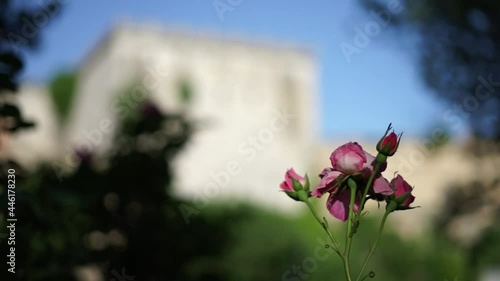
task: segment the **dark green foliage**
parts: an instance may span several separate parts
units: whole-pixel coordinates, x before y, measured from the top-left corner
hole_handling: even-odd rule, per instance
[[[37,26],[33,21],[33,15],[39,12],[46,14],[50,13],[51,18],[57,15],[61,8],[59,2],[55,1],[49,1],[40,5],[29,5],[35,3],[30,3],[24,2],[23,4],[15,3],[17,1],[1,0],[0,3],[0,95],[17,92],[18,84],[17,78],[24,65],[20,52],[27,49],[32,49],[38,45],[41,26]],[[16,124],[22,121],[22,115],[18,114],[18,118],[14,119],[8,130],[14,131],[22,127]],[[5,116],[4,110],[0,110],[0,118]],[[1,123],[2,131],[5,125]],[[1,109],[5,104],[0,104]],[[9,103],[8,106],[16,106]]]
[[[243,272],[260,280],[276,280],[289,265],[301,259],[305,248],[295,234],[301,230],[279,216],[247,206],[236,207],[209,207],[190,217],[187,224],[179,209],[180,204],[189,204],[171,196],[170,191],[172,176],[170,164],[173,158],[186,142],[191,132],[190,126],[179,116],[164,114],[149,103],[145,103],[135,117],[128,120],[127,131],[116,135],[116,147],[105,161],[108,165],[106,169],[99,168],[92,156],[82,151],[77,152],[81,161],[75,172],[59,179],[49,165],[43,167],[23,181],[19,180],[16,190],[16,211],[19,221],[16,231],[16,257],[17,263],[15,279],[5,271],[0,272],[0,280],[74,280],[74,270],[80,266],[94,264],[99,267],[106,280],[111,280],[113,270],[120,272],[124,267],[127,274],[137,276],[137,280],[238,280]],[[149,138],[158,143],[145,149],[137,139]],[[3,187],[0,202],[6,205],[7,197]],[[0,247],[0,252],[7,253],[7,246],[4,242]],[[5,220],[1,219],[0,228],[5,229]],[[1,209],[0,214],[5,219],[5,210]],[[289,229],[285,234],[280,234],[288,225]],[[272,242],[273,248],[263,244]]]

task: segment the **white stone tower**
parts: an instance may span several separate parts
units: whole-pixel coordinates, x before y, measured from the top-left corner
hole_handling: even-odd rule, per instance
[[[78,87],[74,102],[75,107],[68,121],[66,147],[91,148],[97,155],[106,151],[112,146],[114,128],[146,98],[153,101],[162,109],[171,112],[183,112],[201,125],[185,149],[179,156],[175,168],[176,181],[175,188],[179,195],[205,201],[235,198],[257,200],[270,206],[290,204],[290,200],[278,191],[278,184],[282,179],[286,168],[293,166],[303,173],[310,163],[309,151],[317,138],[318,120],[319,114],[316,110],[317,93],[316,84],[317,72],[315,58],[309,50],[287,45],[282,45],[177,29],[162,29],[154,26],[126,24],[113,28],[83,62],[78,72]],[[186,99],[179,85],[190,88],[192,95]],[[124,91],[128,91],[127,99],[120,96]]]

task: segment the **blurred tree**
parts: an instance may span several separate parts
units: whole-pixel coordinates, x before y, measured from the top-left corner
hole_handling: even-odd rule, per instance
[[[498,226],[500,223],[500,200],[498,197],[499,185],[498,179],[491,182],[486,183],[479,180],[458,185],[451,186],[448,191],[447,200],[443,204],[442,210],[436,219],[435,226],[435,232],[437,236],[450,239],[467,253],[469,280],[476,280],[483,270],[493,265],[500,266],[500,262],[497,249],[500,247],[500,234]]]
[[[382,20],[388,21],[394,26],[405,32],[406,35],[399,38],[409,38],[408,34],[418,34],[417,46],[413,45],[408,48],[408,52],[416,53],[420,63],[422,76],[428,85],[441,97],[450,103],[450,110],[445,112],[444,119],[454,128],[462,123],[469,123],[473,135],[500,140],[500,81],[500,2],[488,0],[462,0],[458,1],[442,0],[428,0],[416,1],[404,0],[398,1],[371,0],[362,2],[367,8],[380,16]],[[401,5],[402,12],[391,14],[387,8],[395,3]]]
[[[172,198],[167,191],[171,181],[170,162],[185,142],[190,133],[189,126],[178,116],[163,114],[148,102],[128,125],[127,133],[117,133],[115,150],[109,155],[108,168],[101,170],[87,151],[77,151],[81,163],[73,173],[59,179],[49,166],[43,167],[24,184],[18,184],[16,191],[17,196],[16,214],[23,223],[17,227],[16,248],[19,265],[15,277],[19,280],[75,280],[74,270],[79,266],[96,264],[107,279],[112,278],[113,269],[120,273],[123,268],[144,280],[163,280],[182,279],[182,264],[197,255],[209,255],[214,251],[219,251],[220,242],[210,241],[211,236],[218,241],[225,237],[217,235],[221,226],[200,224],[202,217],[192,221],[188,226],[177,209],[177,200]],[[3,270],[0,274],[2,280],[15,280]],[[7,196],[4,192],[1,196],[2,205],[7,203]],[[8,246],[2,242],[0,250],[5,253]],[[5,221],[1,220],[1,227],[5,230]],[[4,219],[5,215],[3,208],[0,213]]]
[[[500,174],[481,178],[481,171],[488,170],[488,166],[495,166],[498,160],[500,132],[500,2],[488,0],[431,0],[415,1],[407,0],[395,1],[369,0],[361,3],[381,20],[388,22],[407,35],[399,38],[412,38],[408,34],[416,34],[418,39],[411,42],[417,44],[417,48],[408,48],[408,52],[417,55],[423,79],[436,93],[450,104],[449,110],[445,111],[443,115],[446,127],[454,129],[463,123],[467,123],[472,133],[466,152],[470,158],[478,163],[476,167],[477,178],[466,183],[450,187],[440,215],[436,218],[435,231],[437,235],[455,239],[456,245],[461,245],[468,255],[469,280],[477,280],[484,264],[482,255],[487,253],[486,244],[495,241],[500,241],[497,231],[481,233],[485,229],[498,225],[498,216],[500,210],[497,199],[500,188]],[[460,225],[469,228],[468,232],[477,233],[476,238],[457,239]],[[389,12],[390,5],[401,5],[396,14]],[[470,225],[471,218],[475,222],[480,224]]]
[[[5,144],[12,133],[24,128],[31,128],[34,124],[25,120],[16,104],[14,95],[18,87],[18,77],[24,65],[21,55],[21,52],[27,49],[33,49],[37,46],[42,27],[47,25],[50,20],[58,14],[61,9],[59,2],[55,1],[47,1],[43,4],[38,1],[28,1],[0,0],[0,152],[0,194],[2,206],[0,213],[1,224],[0,237],[0,248],[2,253],[8,253],[8,246],[5,239],[8,235],[5,223],[7,215],[5,211],[8,205],[17,217],[19,209],[14,209],[14,203],[7,205],[7,181],[9,169],[15,169],[15,181],[18,185],[25,177],[23,170],[15,163],[6,158],[7,153]],[[7,271],[7,254],[1,254],[4,266],[1,275],[3,280],[11,279],[14,275]],[[26,255],[24,254],[21,247],[16,256],[18,265]],[[21,195],[15,200],[24,201],[25,197]],[[21,237],[29,233],[15,233]]]
[[[52,18],[58,14],[61,9],[60,5],[58,1],[47,1],[43,4],[36,2],[39,5],[34,5],[36,1],[19,3],[16,1],[4,0],[0,0],[0,96],[11,95],[17,91],[17,78],[24,65],[21,57],[20,52],[26,49],[33,49],[38,45],[39,41],[40,31]],[[17,107],[8,99],[1,99],[4,101],[0,105],[0,123],[2,132],[8,131],[10,132],[15,131],[20,128],[31,127],[32,123],[24,121],[22,115]]]

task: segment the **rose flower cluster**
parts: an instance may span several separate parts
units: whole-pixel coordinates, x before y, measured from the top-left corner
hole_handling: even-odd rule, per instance
[[[292,198],[299,201],[312,196],[317,197],[328,195],[326,206],[330,214],[343,222],[348,219],[351,196],[351,190],[348,185],[348,178],[352,179],[358,187],[354,199],[354,214],[363,209],[365,201],[370,199],[381,201],[394,202],[392,205],[395,210],[411,209],[410,205],[416,198],[411,194],[412,188],[399,174],[389,182],[381,173],[387,168],[387,158],[395,153],[399,145],[401,134],[399,137],[393,132],[387,135],[389,128],[384,136],[377,145],[378,155],[374,156],[367,152],[356,142],[349,142],[335,149],[330,156],[331,166],[324,169],[319,175],[320,180],[316,187],[310,192],[307,177],[300,176],[292,168],[285,173],[285,181],[281,183],[280,188]]]

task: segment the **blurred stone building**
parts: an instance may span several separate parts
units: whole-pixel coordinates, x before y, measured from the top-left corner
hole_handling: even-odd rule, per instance
[[[74,162],[71,155],[75,149],[86,149],[97,155],[105,153],[113,146],[113,135],[118,125],[136,111],[144,101],[150,101],[163,111],[173,113],[183,113],[195,124],[196,132],[175,165],[176,177],[175,190],[181,196],[205,201],[215,199],[245,199],[262,202],[269,206],[284,205],[289,202],[276,188],[286,169],[293,165],[299,170],[306,170],[310,161],[310,151],[317,136],[317,67],[314,55],[305,48],[289,45],[175,29],[166,29],[148,25],[121,24],[115,27],[103,37],[77,68],[78,84],[70,116],[63,131],[59,134],[37,134],[57,146],[53,147],[42,146],[46,160],[53,161],[58,168],[70,168]],[[29,164],[35,160],[34,156],[21,153],[19,157]],[[39,130],[49,129],[53,116],[43,121]],[[57,155],[57,161],[49,155]],[[20,141],[28,136],[19,136]],[[35,142],[34,146],[42,145]]]

